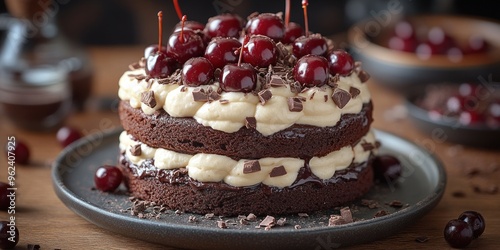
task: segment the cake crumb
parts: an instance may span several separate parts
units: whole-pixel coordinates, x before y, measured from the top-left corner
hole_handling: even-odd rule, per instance
[[[374,218],[376,218],[388,215],[389,213],[388,211],[384,210],[379,210],[374,216]]]
[[[268,215],[268,216],[264,217],[266,218],[260,222],[259,226],[264,227],[271,227],[275,225],[276,221],[274,217]]]
[[[301,229],[301,226],[297,224],[297,225],[294,226],[294,229],[299,230],[297,229]]]
[[[328,226],[334,226],[346,224],[346,223],[342,217],[343,216],[337,215],[331,215],[328,222]]]
[[[349,223],[353,222],[353,219],[351,209],[350,211],[349,207],[345,207],[340,210],[340,215],[344,221],[345,223]]]
[[[246,217],[246,220],[251,222],[256,221],[257,217],[256,218],[255,214],[251,213]]]
[[[306,218],[310,216],[306,213],[298,213],[298,216],[302,218]]]
[[[189,216],[188,218],[188,222],[190,223],[194,223],[198,221],[197,217],[193,216]]]
[[[205,214],[204,218],[205,216],[205,219],[211,219],[215,216],[214,213],[207,213],[209,214]]]
[[[389,203],[385,203],[388,205],[395,208],[401,208],[403,207],[403,203],[401,201],[397,200],[393,200],[393,201]]]
[[[286,218],[281,218],[275,223],[279,226],[284,226],[286,223]]]
[[[217,226],[222,229],[226,229],[227,227],[226,223],[224,221],[220,220],[218,221],[217,222]]]

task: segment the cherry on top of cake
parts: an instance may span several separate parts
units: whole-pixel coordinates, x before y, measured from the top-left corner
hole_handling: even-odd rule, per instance
[[[158,12],[159,32],[158,44],[145,48],[144,61],[145,70],[148,78],[164,79],[174,74],[180,74],[184,85],[194,87],[211,84],[215,80],[219,80],[221,89],[227,92],[253,92],[257,85],[257,73],[267,69],[279,68],[283,71],[290,72],[286,75],[300,84],[302,88],[315,86],[319,87],[328,83],[332,76],[349,76],[356,68],[353,58],[344,50],[334,49],[322,35],[309,33],[307,13],[308,0],[302,0],[302,7],[304,11],[305,33],[298,24],[289,21],[290,17],[289,11],[290,1],[286,1],[285,23],[281,13],[255,13],[249,16],[245,26],[242,18],[235,14],[222,14],[209,18],[206,25],[193,21],[188,21],[186,15],[182,15],[177,0],[173,0],[175,7],[181,20],[168,39],[167,47],[162,44],[162,13]],[[245,39],[244,45],[240,42]]]

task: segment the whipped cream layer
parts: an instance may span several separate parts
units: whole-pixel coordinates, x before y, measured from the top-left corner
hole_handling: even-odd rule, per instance
[[[153,148],[132,138],[125,130],[120,136],[120,148],[131,163],[139,166],[147,160],[153,160],[156,168],[163,169],[173,169],[185,167],[188,171],[188,175],[195,180],[202,182],[223,182],[236,187],[250,186],[261,183],[271,186],[282,188],[292,185],[296,179],[300,170],[306,163],[304,159],[287,157],[277,158],[245,159],[235,160],[223,155],[200,153],[194,155],[186,154],[160,148]],[[308,163],[312,173],[322,180],[330,179],[336,171],[345,169],[353,163],[362,163],[368,160],[369,156],[376,151],[376,140],[371,130],[354,146],[347,146],[321,157],[312,157]],[[140,148],[140,150],[130,150],[133,148]],[[248,165],[253,165],[250,169]]]
[[[296,124],[312,125],[321,127],[334,126],[343,114],[356,114],[360,112],[364,103],[370,102],[371,97],[366,85],[361,82],[357,74],[353,73],[348,76],[339,78],[334,87],[327,85],[305,89],[299,93],[292,91],[289,84],[267,88],[273,96],[263,104],[256,93],[220,92],[220,99],[212,101],[195,101],[192,94],[198,87],[190,87],[182,85],[181,80],[173,81],[166,83],[161,82],[157,79],[147,79],[143,68],[125,72],[119,82],[119,96],[121,100],[128,101],[133,108],[140,108],[145,113],[150,115],[161,109],[165,110],[171,117],[192,117],[199,123],[217,130],[232,133],[245,126],[246,118],[254,117],[256,121],[256,130],[266,136],[272,134]],[[349,93],[352,88],[359,90],[359,94],[353,97],[341,108],[333,102],[332,95],[337,88]],[[298,111],[291,111],[288,102],[290,97],[296,97],[302,99],[302,109]],[[143,103],[140,98],[147,92],[151,93],[154,97],[154,105]],[[210,85],[202,86],[206,89],[211,88],[215,93],[219,88],[219,82],[215,81]],[[260,77],[256,89],[261,89],[264,84]]]

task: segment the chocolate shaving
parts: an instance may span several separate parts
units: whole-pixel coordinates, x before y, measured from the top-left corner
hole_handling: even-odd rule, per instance
[[[257,217],[256,218],[255,214],[251,213],[246,217],[246,220],[251,222],[256,221]]]
[[[228,104],[229,102],[229,100],[225,99],[221,99],[218,101],[222,104]]]
[[[284,226],[286,223],[286,218],[281,218],[275,223],[279,226]]]
[[[264,220],[261,222],[260,222],[259,226],[262,227],[270,227],[274,226],[276,221],[274,217],[270,216],[266,216]]]
[[[420,243],[424,243],[428,241],[429,241],[429,237],[423,236],[418,236],[420,237],[416,237],[415,240],[416,242]]]
[[[197,88],[192,91],[193,99],[196,102],[207,102],[208,100],[208,95],[205,91],[205,89],[201,88]]]
[[[290,89],[292,93],[299,93],[302,91],[302,87],[301,84],[297,81],[292,81],[290,84]]]
[[[187,91],[187,87],[186,86],[182,86],[180,90],[180,92],[186,92]]]
[[[353,219],[351,209],[350,211],[349,207],[345,207],[341,209],[340,210],[340,214],[342,217],[345,223],[349,223],[353,222]]]
[[[299,112],[303,110],[302,100],[300,98],[296,97],[288,97],[287,102],[288,100],[288,106],[290,111],[293,112]]]
[[[220,99],[221,97],[222,96],[218,93],[214,91],[211,88],[209,89],[213,91],[209,91],[209,95],[208,96],[209,102],[214,101],[216,101]]]
[[[340,76],[341,75],[337,74],[336,75],[331,77],[329,81],[328,80],[327,85],[333,88],[337,88],[338,86],[337,82],[340,80]]]
[[[129,65],[129,69],[132,70],[140,69],[141,68],[141,64],[140,66],[139,62],[135,62],[130,64]]]
[[[361,143],[361,145],[363,149],[365,152],[368,151],[374,150],[376,148],[373,144],[364,142],[365,143]]]
[[[244,162],[243,171],[244,174],[247,174],[256,172],[261,171],[261,167],[259,161],[257,160],[249,160],[251,161],[246,161]]]
[[[334,91],[333,95],[332,93],[332,98],[335,104],[341,109],[350,101],[351,97],[350,93],[342,89],[338,88],[337,87]]]
[[[393,200],[392,202],[386,204],[388,205],[395,208],[402,208],[404,204],[401,201],[397,200]]]
[[[257,123],[257,122],[255,117],[246,117],[245,120],[245,127],[248,129],[256,129]]]
[[[359,97],[360,91],[359,89],[354,87],[350,87],[349,92],[350,93],[352,98],[356,98],[358,95]]]
[[[331,215],[328,222],[328,226],[334,226],[346,224],[346,223],[343,218],[342,216],[336,215]]]
[[[327,102],[328,100],[328,95],[324,95],[323,98],[324,96],[324,102]]]
[[[281,77],[277,76],[271,76],[270,83],[269,81],[269,86],[274,87],[281,87],[285,86],[285,82]]]
[[[145,75],[141,74],[128,74],[128,76],[134,78],[139,81],[141,81],[147,78]]]
[[[315,91],[310,95],[309,100],[312,100],[314,97],[316,93],[316,91]]]
[[[217,221],[217,226],[222,229],[226,229],[227,227],[227,225],[225,221],[219,220],[221,221]]]
[[[130,153],[134,156],[140,156],[142,154],[141,145],[139,144],[135,144],[137,145],[132,145],[130,148]]]
[[[370,76],[366,71],[362,70],[358,72],[358,76],[361,82],[363,83],[369,80],[370,78]]]
[[[261,104],[264,105],[272,98],[272,93],[269,89],[265,89],[261,91],[258,94],[259,99]]]
[[[157,104],[154,94],[154,91],[150,90],[151,91],[148,91],[141,93],[141,102],[150,107],[150,108],[154,108]]]
[[[364,199],[361,200],[361,205],[365,206],[371,209],[378,208],[379,206],[378,202],[374,200]]]
[[[207,213],[209,214],[205,214],[204,218],[205,216],[205,219],[210,219],[214,218],[215,214],[214,216],[214,213]]]
[[[385,210],[381,210],[377,212],[374,216],[374,218],[385,216],[389,214],[390,213]]]
[[[190,223],[194,223],[198,221],[197,217],[191,215],[191,216],[188,217],[188,222]]]
[[[282,176],[287,174],[287,172],[283,165],[276,167],[272,169],[270,173],[270,177],[275,177]]]

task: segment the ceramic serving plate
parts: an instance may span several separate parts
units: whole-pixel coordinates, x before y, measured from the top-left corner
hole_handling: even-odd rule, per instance
[[[446,182],[446,176],[442,165],[435,157],[413,143],[386,132],[376,131],[376,135],[382,144],[381,152],[395,155],[402,161],[404,168],[402,177],[394,185],[378,184],[362,198],[377,201],[379,208],[371,208],[362,205],[360,200],[352,203],[351,207],[356,222],[339,226],[328,226],[328,220],[331,214],[338,214],[338,210],[321,211],[309,214],[309,218],[296,215],[287,215],[285,225],[273,227],[270,231],[256,227],[264,217],[258,217],[258,221],[243,226],[236,217],[214,218],[208,219],[201,215],[185,213],[177,214],[169,210],[158,218],[142,219],[123,211],[132,206],[124,187],[113,193],[103,193],[94,189],[93,174],[101,164],[116,164],[118,156],[118,138],[120,131],[114,131],[109,133],[92,135],[82,139],[65,149],[54,163],[52,171],[53,184],[55,191],[64,204],[76,213],[95,225],[116,233],[150,242],[186,249],[332,249],[337,247],[371,242],[397,233],[415,222],[437,205],[443,194]],[[400,208],[391,207],[388,203],[397,200],[406,205]],[[217,227],[217,220],[227,221],[228,228],[222,229]],[[374,218],[375,214],[382,210],[388,211],[388,215]],[[296,229],[296,225],[300,225],[300,229]]]

